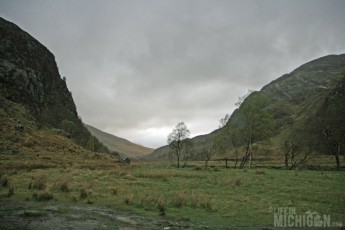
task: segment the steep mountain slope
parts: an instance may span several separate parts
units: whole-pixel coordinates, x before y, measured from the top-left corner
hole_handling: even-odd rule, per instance
[[[42,129],[50,130],[55,129],[55,132],[70,138],[78,144],[93,151],[108,152],[108,149],[89,133],[78,116],[72,96],[67,87],[65,80],[60,77],[54,55],[34,38],[14,24],[5,20],[0,17],[0,85],[1,107],[1,124],[7,120],[9,124],[21,126],[25,131],[29,126],[32,132]],[[8,133],[3,133],[4,137]]]
[[[340,55],[331,55],[320,58],[307,63],[301,66],[292,72],[281,77],[264,86],[259,92],[267,98],[269,102],[267,108],[274,119],[275,123],[275,135],[272,139],[277,140],[290,133],[292,128],[297,125],[304,125],[308,119],[316,119],[316,115],[324,102],[333,89],[338,86],[340,81],[344,78],[345,70],[345,54]],[[201,154],[204,148],[211,143],[216,132],[223,132],[222,128],[209,134],[192,138],[195,147],[194,152],[197,158],[202,158]],[[168,158],[169,146],[163,146],[146,157],[151,159]],[[229,120],[225,128],[231,129],[239,122],[239,112],[240,108],[234,111]],[[271,148],[278,148],[279,143],[272,141]],[[242,103],[241,106],[251,100],[252,94]]]
[[[92,126],[85,124],[85,127],[89,130],[91,134],[101,141],[103,144],[109,148],[109,150],[124,154],[129,157],[141,157],[150,153],[154,150],[137,144],[135,144],[125,139],[109,134],[98,129]]]

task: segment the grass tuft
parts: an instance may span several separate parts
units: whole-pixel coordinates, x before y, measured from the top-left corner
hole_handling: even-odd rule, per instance
[[[29,185],[29,189],[44,190],[46,189],[48,185],[47,181],[47,177],[44,175],[42,176],[40,176],[36,178],[35,179],[32,183],[32,180]]]
[[[241,178],[236,178],[235,183],[236,186],[240,186],[241,184]]]
[[[134,195],[130,193],[126,195],[124,199],[125,204],[129,205],[132,201],[134,196],[132,196]]]
[[[13,185],[10,185],[8,191],[7,196],[10,197],[14,195],[14,189]]]
[[[255,171],[256,174],[259,175],[264,175],[267,173],[262,169],[257,168]]]
[[[71,201],[74,203],[77,203],[78,199],[76,195],[74,195],[71,197]]]
[[[0,182],[2,187],[7,187],[9,184],[9,179],[7,177],[3,177],[3,179],[2,177]]]
[[[205,201],[201,203],[201,207],[205,209],[205,210],[210,212],[213,211],[212,199],[211,198],[207,198],[209,199],[203,200]]]
[[[65,192],[70,192],[71,190],[68,182],[66,181],[64,182],[60,185],[60,191]]]
[[[160,197],[157,202],[157,205],[156,206],[159,212],[160,217],[161,216],[165,216],[166,215],[165,211],[166,209],[165,205],[166,203],[164,198],[162,197]]]
[[[93,190],[87,189],[83,187],[83,188],[80,189],[80,199],[89,199],[90,195],[91,197],[92,191]]]
[[[53,194],[48,191],[44,191],[40,192],[33,192],[33,195],[32,193],[33,198],[37,201],[48,201],[54,199]]]
[[[186,201],[186,196],[185,191],[180,191],[176,193],[175,202],[175,207],[180,208],[184,206]]]

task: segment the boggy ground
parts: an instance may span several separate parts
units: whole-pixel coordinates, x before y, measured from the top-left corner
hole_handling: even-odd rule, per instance
[[[109,207],[99,207],[91,205],[86,205],[78,204],[73,205],[65,204],[60,204],[52,202],[38,204],[25,202],[20,203],[0,202],[0,223],[1,229],[33,229],[37,230],[42,229],[111,229],[179,229],[202,228],[204,226],[197,226],[185,221],[179,220],[171,220],[160,217],[149,217],[135,214],[129,211],[119,210]]]
[[[0,159],[0,229],[201,229],[274,229],[273,207],[294,207],[298,215],[310,211],[331,216],[331,222],[345,223],[345,180],[344,171],[333,171],[332,167],[321,170],[300,170],[296,171],[268,168],[249,168],[244,169],[224,168],[222,163],[215,163],[212,168],[202,169],[203,162],[188,162],[189,167],[177,169],[168,162],[134,162],[130,165],[123,165],[112,155],[87,152],[72,143],[67,146],[50,144],[45,151],[43,147],[32,151],[25,146],[16,151],[1,151]],[[51,143],[59,143],[61,137],[50,135]],[[37,133],[36,141],[45,134]],[[334,166],[331,161],[330,166]]]

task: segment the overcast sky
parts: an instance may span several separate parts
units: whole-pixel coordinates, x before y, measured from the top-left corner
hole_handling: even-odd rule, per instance
[[[306,62],[325,55],[345,53],[345,0],[339,0],[223,0],[137,0],[112,1],[108,0],[0,0],[0,16],[15,23],[45,45],[55,56],[61,76],[66,76],[68,87],[72,92],[78,111],[84,122],[105,131],[149,147],[158,147],[166,144],[167,136],[178,122],[185,121],[193,136],[209,133],[218,127],[219,119],[233,111],[238,97],[243,95],[249,90],[258,90],[271,81],[291,71]]]

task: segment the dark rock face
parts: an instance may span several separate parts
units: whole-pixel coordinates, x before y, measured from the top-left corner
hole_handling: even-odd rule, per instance
[[[65,81],[60,78],[54,55],[50,51],[31,36],[12,23],[0,18],[0,92],[5,98],[28,106],[37,119],[41,122],[55,126],[59,123],[66,113],[76,116],[76,108],[71,95],[67,88]],[[55,113],[54,120],[49,116],[53,113]]]
[[[72,96],[68,89],[65,81],[60,77],[54,55],[45,47],[34,38],[14,24],[5,20],[0,17],[0,96],[6,100],[12,101],[22,105],[30,112],[29,117],[33,117],[38,128],[45,127],[57,129],[61,129],[62,133],[66,133],[77,143],[93,151],[109,152],[107,148],[89,133],[78,116]]]

